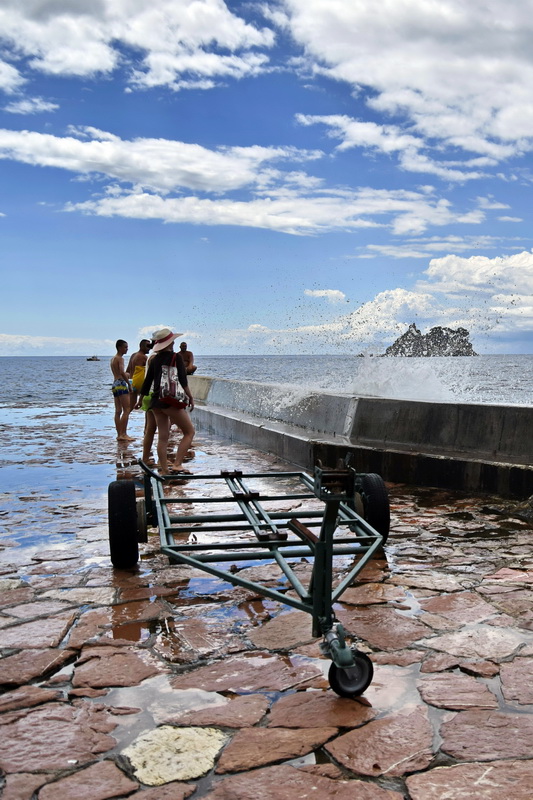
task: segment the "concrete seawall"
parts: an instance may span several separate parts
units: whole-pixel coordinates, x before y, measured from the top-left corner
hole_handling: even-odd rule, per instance
[[[198,427],[273,453],[308,468],[312,467],[318,458],[330,466],[350,452],[359,471],[380,473],[386,481],[495,493],[501,496],[523,498],[533,494],[533,469],[530,465],[533,441],[533,407],[409,401],[304,391],[297,388],[241,381],[194,376],[189,381],[197,403],[194,417]]]

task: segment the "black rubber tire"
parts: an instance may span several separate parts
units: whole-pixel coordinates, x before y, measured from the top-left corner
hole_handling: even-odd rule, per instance
[[[137,527],[137,541],[140,543],[147,543],[148,539],[148,528],[145,497],[136,499]]]
[[[121,480],[110,483],[108,489],[108,515],[110,554],[113,566],[119,569],[131,569],[137,564],[139,557],[137,534],[137,511],[134,480]]]
[[[365,513],[364,518],[383,538],[383,545],[389,536],[390,522],[390,509],[388,492],[384,482],[380,475],[373,473],[368,473],[361,476],[361,491]]]
[[[366,654],[353,650],[354,666],[346,668],[341,668],[332,663],[330,666],[328,677],[331,688],[337,694],[342,697],[357,697],[364,693],[370,684],[373,678],[373,665],[371,660]]]

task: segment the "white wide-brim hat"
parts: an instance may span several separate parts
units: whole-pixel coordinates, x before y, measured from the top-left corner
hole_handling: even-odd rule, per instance
[[[175,333],[168,328],[164,328],[154,332],[152,336],[153,344],[153,352],[157,352],[166,348],[177,338],[184,334],[179,332]]]

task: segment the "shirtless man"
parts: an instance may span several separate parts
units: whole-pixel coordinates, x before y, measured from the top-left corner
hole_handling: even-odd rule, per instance
[[[144,339],[139,342],[139,351],[135,353],[131,356],[126,370],[131,379],[133,391],[130,396],[130,411],[132,411],[136,405],[138,394],[144,380],[145,370],[149,352],[152,347],[152,341]]]
[[[115,408],[114,422],[116,427],[118,440],[133,440],[126,434],[130,410],[130,392],[129,375],[126,373],[124,365],[124,356],[128,350],[128,345],[126,341],[119,339],[116,343],[117,354],[110,360],[110,365],[114,380],[112,386]]]
[[[193,353],[189,350],[187,350],[187,344],[185,341],[180,343],[180,353],[186,369],[187,374],[190,375],[194,373],[197,369],[197,367],[194,363],[194,358]]]

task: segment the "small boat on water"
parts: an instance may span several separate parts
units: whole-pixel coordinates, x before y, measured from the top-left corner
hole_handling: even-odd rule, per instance
[[[87,357],[86,361],[100,361],[99,357],[95,355],[94,355],[90,357]]]

